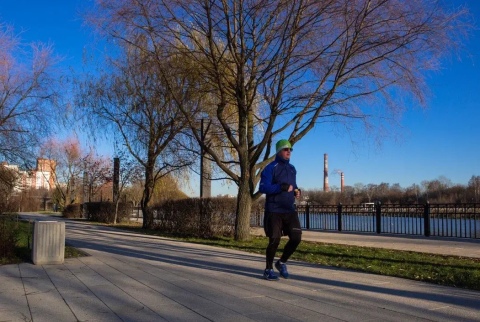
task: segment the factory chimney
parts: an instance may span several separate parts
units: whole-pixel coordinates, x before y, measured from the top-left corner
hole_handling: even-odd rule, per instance
[[[341,172],[341,193],[345,192],[344,191],[344,174],[345,173]]]
[[[328,192],[329,191],[328,176],[328,154],[325,153],[324,156],[324,186],[323,188],[324,192]]]

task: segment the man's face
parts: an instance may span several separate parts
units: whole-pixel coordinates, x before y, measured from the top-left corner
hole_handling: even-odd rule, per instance
[[[294,150],[290,148],[284,148],[279,152],[280,156],[281,157],[286,160],[289,160],[291,156],[291,152]]]

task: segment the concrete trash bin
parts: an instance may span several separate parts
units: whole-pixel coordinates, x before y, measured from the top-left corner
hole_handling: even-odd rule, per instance
[[[35,265],[52,264],[61,264],[64,262],[65,246],[65,222],[47,221],[34,221],[33,236],[32,260]]]

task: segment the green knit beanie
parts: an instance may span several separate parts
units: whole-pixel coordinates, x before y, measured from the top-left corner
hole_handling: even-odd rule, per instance
[[[290,148],[291,150],[292,146],[291,144],[288,140],[284,139],[280,139],[276,144],[276,153],[279,153],[282,149],[286,148]]]

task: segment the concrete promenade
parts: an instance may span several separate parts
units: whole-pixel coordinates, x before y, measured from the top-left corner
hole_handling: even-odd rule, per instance
[[[157,237],[139,235],[106,227],[90,225],[80,222],[66,221],[66,242],[86,252],[91,256],[67,260],[61,265],[35,265],[27,263],[0,266],[0,321],[273,321],[480,321],[480,292],[446,287],[396,278],[357,272],[294,261],[289,262],[290,279],[276,282],[264,280],[261,275],[264,267],[264,256],[238,251],[193,244]],[[432,240],[417,238],[312,232],[304,232],[304,238],[335,243],[349,243],[357,245],[434,252],[454,253],[478,257],[478,241],[441,240],[443,246],[428,245]],[[53,219],[28,215],[32,219]]]

